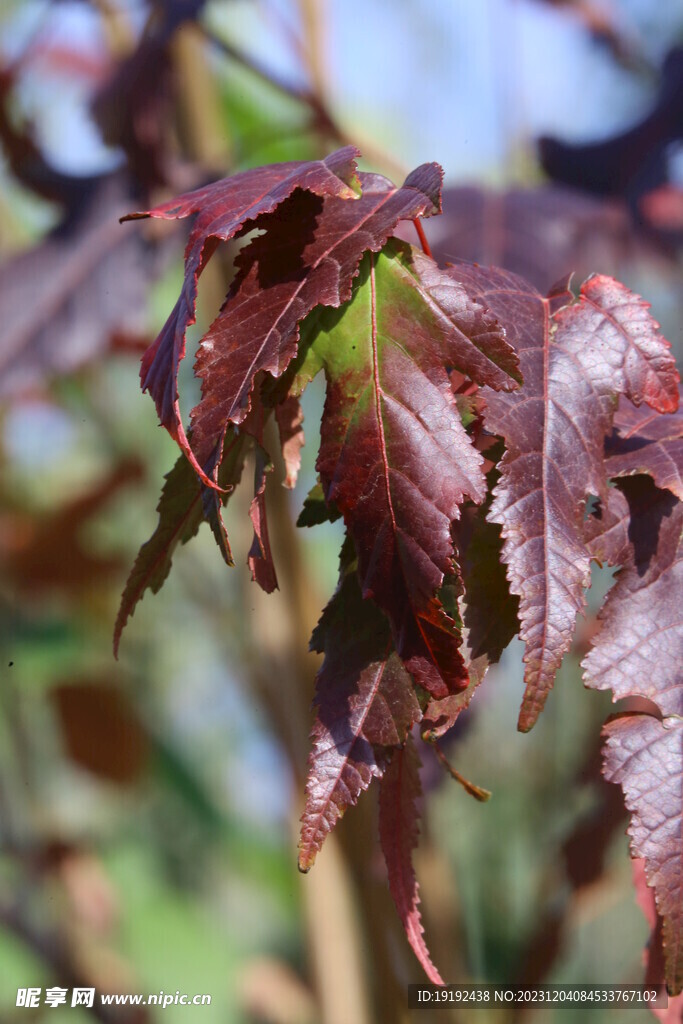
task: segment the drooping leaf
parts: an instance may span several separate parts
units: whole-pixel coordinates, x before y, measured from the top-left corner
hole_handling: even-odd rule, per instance
[[[659,707],[663,715],[683,715],[683,623],[681,619],[681,607],[683,600],[683,505],[669,491],[659,491],[647,477],[633,477],[620,482],[629,504],[628,532],[629,548],[619,556],[625,563],[599,614],[599,629],[584,663],[586,685],[595,689],[611,689],[615,699],[636,695],[647,697]]]
[[[431,983],[439,985],[445,984],[432,962],[424,937],[419,904],[419,889],[412,861],[412,855],[418,841],[419,830],[417,801],[421,794],[419,774],[419,760],[412,739],[409,735],[405,746],[396,751],[380,783],[379,825],[381,843],[387,867],[389,887],[410,944]]]
[[[352,302],[341,313],[322,311],[307,326],[310,338],[299,373],[304,382],[323,366],[327,380],[327,396],[321,431],[321,445],[317,463],[326,499],[342,512],[358,553],[360,579],[364,597],[372,597],[390,619],[397,651],[418,684],[438,699],[463,688],[468,679],[459,650],[459,631],[437,595],[446,575],[452,572],[454,556],[450,527],[466,497],[481,502],[486,494],[481,458],[464,431],[447,372],[452,366],[498,387],[514,387],[507,371],[517,373],[514,358],[495,320],[421,253],[394,239],[378,256],[365,256]]]
[[[464,631],[464,649],[466,653],[469,681],[467,688],[461,693],[450,695],[440,700],[431,700],[425,710],[424,723],[432,737],[438,737],[449,731],[459,716],[469,705],[477,687],[483,680],[490,665],[496,663],[518,630],[518,598],[511,594],[502,559],[502,543],[500,527],[486,518],[491,502],[490,495],[482,506],[465,505],[460,520],[454,523],[452,529],[464,590],[462,599]],[[487,483],[490,491],[499,476],[494,468],[487,476]]]
[[[266,593],[271,593],[279,587],[270,545],[267,521],[265,496],[266,474],[272,467],[266,452],[259,444],[256,449],[254,480],[254,497],[251,503],[249,513],[254,529],[253,541],[248,557],[248,564],[252,574],[252,580],[258,583]]]
[[[297,527],[311,527],[326,522],[333,522],[342,517],[338,509],[326,503],[322,486],[319,480],[311,489],[304,502],[302,510],[297,520]]]
[[[153,535],[141,547],[127,581],[122,597],[114,629],[114,652],[117,656],[122,631],[135,608],[149,588],[154,594],[159,591],[170,571],[174,551],[179,543],[184,544],[196,534],[204,518],[202,503],[202,488],[188,460],[181,454],[166,479],[157,508],[159,522]],[[225,448],[219,478],[222,487],[230,488],[239,483],[247,451],[251,441],[251,437],[233,432]],[[216,538],[226,563],[233,564],[229,544],[223,530]],[[219,516],[217,529],[223,526]]]
[[[683,504],[668,490],[659,490],[648,476],[628,476],[619,481],[619,492],[611,488],[601,536],[598,522],[590,523],[591,547],[623,566],[601,609],[593,645],[583,663],[587,687],[613,690],[614,699],[645,696],[665,717],[663,722],[647,714],[628,714],[608,725],[604,776],[621,784],[627,805],[632,814],[630,831],[633,857],[644,857],[647,880],[654,888],[663,926],[667,980],[671,991],[680,992],[683,980],[683,890],[681,886],[682,839],[680,831],[683,785],[683,746],[679,729],[683,706],[683,622],[679,614],[683,600]]]
[[[342,551],[339,587],[324,612],[311,640],[311,648],[326,655],[316,680],[316,716],[312,731],[312,743],[299,850],[299,869],[308,872],[328,834],[349,805],[355,804],[361,791],[368,788],[373,778],[382,776],[390,749],[403,743],[409,729],[422,715],[410,677],[393,648],[390,629],[385,618],[373,602],[362,600],[352,546],[347,540]]]
[[[644,858],[648,883],[654,887],[658,911],[663,919],[663,940],[666,963],[667,983],[673,996],[683,989],[683,863],[680,821],[683,812],[683,723],[678,719],[669,719],[663,722],[648,715],[626,715],[607,724],[604,731],[606,738],[604,774],[608,780],[620,784],[624,792],[626,804],[632,816],[629,831],[632,855]]]
[[[679,407],[676,413],[664,416],[647,408],[639,408],[622,402],[614,420],[614,431],[606,443],[606,464],[608,476],[613,477],[643,473],[651,475],[658,487],[670,490],[683,501],[683,405],[680,400],[683,389],[679,384]]]
[[[598,275],[587,280],[576,303],[562,283],[545,298],[522,280],[504,272],[454,266],[449,272],[467,285],[508,326],[508,336],[519,352],[525,383],[522,394],[490,394],[484,416],[487,429],[505,439],[507,450],[500,465],[501,477],[496,487],[489,519],[502,525],[503,553],[513,594],[520,595],[520,636],[525,641],[526,690],[518,727],[526,732],[533,725],[544,704],[560,664],[571,643],[577,613],[583,608],[590,558],[583,535],[583,510],[589,493],[607,499],[607,478],[604,464],[603,439],[611,427],[617,396],[623,394],[636,404],[645,402],[661,413],[674,411],[678,402],[678,374],[668,346],[642,300],[613,279]]]
[[[454,527],[457,553],[465,590],[463,620],[468,633],[468,648],[472,658],[486,657],[489,664],[498,662],[503,652],[517,632],[519,625],[517,615],[519,602],[517,596],[511,594],[502,559],[502,540],[500,526],[486,519],[490,506],[490,498],[482,507],[466,507],[460,520]],[[490,488],[494,488],[499,476],[494,469],[486,476]]]
[[[187,441],[178,410],[177,371],[185,353],[186,329],[194,322],[198,278],[220,241],[227,241],[242,231],[260,215],[273,210],[297,188],[305,189],[318,195],[334,195],[349,199],[356,198],[355,158],[357,151],[352,147],[344,147],[321,161],[299,162],[272,165],[247,171],[188,193],[150,210],[131,214],[124,219],[151,217],[176,219],[198,214],[190,234],[185,253],[185,278],[179,298],[157,339],[144,355],[141,372],[142,388],[149,391],[155,402],[160,421],[186,449]]]
[[[364,194],[353,202],[331,197],[324,199],[299,190],[272,213],[257,220],[253,226],[266,231],[250,243],[237,258],[238,275],[219,314],[200,345],[194,371],[202,382],[202,401],[192,412],[192,459],[199,473],[210,476],[228,423],[242,423],[251,407],[255,375],[263,370],[279,378],[298,351],[299,323],[318,305],[336,307],[350,298],[352,283],[365,250],[379,251],[399,219],[437,213],[442,172],[436,163],[417,168],[399,189],[382,176],[360,174]]]

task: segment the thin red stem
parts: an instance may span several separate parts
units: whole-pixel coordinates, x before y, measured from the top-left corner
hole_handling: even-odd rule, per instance
[[[413,222],[424,253],[429,257],[433,259],[433,255],[423,229],[420,218],[414,218]]]

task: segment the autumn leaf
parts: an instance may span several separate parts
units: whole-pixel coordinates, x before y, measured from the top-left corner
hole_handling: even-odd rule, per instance
[[[672,412],[678,404],[678,374],[667,342],[661,337],[645,303],[620,283],[600,275],[588,279],[577,302],[562,283],[545,298],[521,279],[501,271],[454,267],[448,272],[469,287],[507,327],[508,338],[518,350],[525,384],[520,394],[489,394],[484,417],[488,430],[504,438],[507,447],[489,518],[502,526],[504,559],[513,593],[520,596],[520,635],[525,643],[525,694],[518,727],[524,731],[532,727],[545,702],[564,654],[571,644],[576,615],[584,607],[584,590],[589,584],[590,557],[583,535],[583,511],[588,494],[608,498],[603,441],[610,429],[618,395],[625,395],[636,404],[646,403],[659,412]]]
[[[593,522],[591,544],[623,564],[601,610],[591,650],[583,661],[585,684],[594,689],[612,689],[614,699],[643,696],[657,706],[665,721],[643,714],[628,714],[607,725],[604,775],[611,781],[620,783],[632,815],[630,828],[632,855],[644,858],[648,883],[654,887],[659,912],[662,916],[667,979],[671,991],[679,992],[683,984],[683,893],[680,867],[682,846],[679,824],[683,797],[683,750],[680,733],[680,718],[683,713],[683,624],[680,613],[683,590],[683,504],[668,490],[659,490],[648,476],[627,476],[619,482],[618,500],[612,499],[605,515],[603,538]]]
[[[640,473],[646,473],[652,476],[658,487],[670,490],[683,501],[683,405],[680,401],[683,388],[679,385],[679,408],[675,413],[663,416],[648,408],[639,408],[622,402],[614,420],[614,429],[606,444],[606,466],[608,475],[613,478]]]
[[[316,680],[316,709],[299,851],[299,869],[308,872],[325,838],[349,805],[355,804],[361,791],[367,788],[374,777],[382,777],[389,750],[404,742],[408,729],[422,716],[411,679],[394,650],[388,623],[374,603],[362,599],[352,545],[347,541],[343,549],[339,588],[325,610],[312,638],[311,649],[325,653],[325,658]]]
[[[259,444],[256,449],[254,476],[254,497],[251,503],[249,513],[254,529],[254,535],[252,545],[248,555],[248,561],[253,581],[257,582],[266,593],[271,593],[278,588],[277,578],[269,538],[265,497],[266,473],[273,468],[264,449]]]
[[[681,619],[681,600],[683,596],[683,505],[669,491],[659,491],[646,476],[621,481],[628,503],[628,549],[620,555],[625,563],[599,614],[599,629],[590,651],[583,662],[586,684],[593,689],[611,689],[615,699],[636,695],[647,697],[658,706],[663,715],[683,715],[683,623]]]
[[[380,804],[379,817],[380,839],[387,866],[389,887],[410,944],[431,983],[443,986],[443,980],[432,962],[425,942],[419,906],[419,889],[412,862],[412,854],[417,844],[419,835],[417,802],[421,794],[418,756],[410,735],[404,747],[396,751],[380,784]]]
[[[431,737],[438,737],[447,732],[469,705],[476,689],[483,680],[490,665],[496,663],[518,630],[518,598],[511,593],[501,556],[502,544],[500,526],[487,520],[491,501],[490,492],[498,478],[498,472],[493,468],[486,477],[490,495],[482,506],[467,505],[463,508],[460,519],[451,526],[463,585],[462,604],[463,636],[469,679],[468,687],[461,693],[450,695],[440,700],[431,700],[425,710],[423,725]]]
[[[249,414],[256,375],[267,371],[274,378],[280,377],[297,353],[300,322],[317,306],[337,307],[351,297],[352,282],[364,251],[381,249],[399,219],[437,213],[442,172],[436,163],[417,168],[399,189],[380,175],[359,174],[364,194],[353,202],[333,197],[322,198],[300,190],[279,205],[275,212],[259,217],[252,226],[265,232],[250,243],[237,258],[238,275],[219,314],[203,338],[194,369],[202,384],[202,400],[191,414],[192,444],[189,456],[200,476],[206,481],[220,455],[222,438],[229,423],[242,424]]]
[[[466,497],[481,502],[486,494],[481,458],[464,431],[446,370],[452,365],[490,381],[496,386],[516,386],[502,365],[516,374],[515,360],[496,321],[422,254],[395,239],[377,256],[365,256],[352,302],[339,313],[322,311],[307,325],[307,342],[299,370],[300,387],[323,366],[327,380],[327,396],[321,431],[321,445],[317,464],[326,501],[341,511],[356,547],[363,597],[372,597],[389,618],[397,650],[416,682],[437,699],[464,687],[468,679],[459,650],[459,629],[436,594],[446,575],[453,571],[454,554],[450,526]]]
[[[160,590],[170,571],[174,552],[178,544],[185,544],[196,534],[205,516],[202,499],[202,488],[188,460],[181,454],[166,479],[157,508],[159,519],[157,527],[150,539],[142,545],[129,576],[123,593],[114,629],[114,652],[117,656],[123,629],[147,589],[155,593]],[[219,477],[222,487],[232,488],[239,482],[250,441],[249,436],[233,433],[225,447]],[[220,515],[211,524],[224,560],[232,565],[232,556]]]
[[[647,881],[655,890],[657,908],[663,919],[663,939],[668,987],[674,996],[683,990],[683,882],[680,823],[683,807],[683,774],[682,770],[683,724],[679,719],[669,719],[663,722],[647,715],[628,715],[608,723],[604,731],[606,737],[604,773],[607,779],[622,786],[627,807],[632,814],[630,830],[632,856],[644,858]]]
[[[188,446],[178,407],[177,372],[185,353],[186,329],[194,322],[198,278],[219,243],[233,238],[262,214],[273,210],[297,188],[305,189],[318,195],[335,195],[350,199],[356,198],[355,147],[345,147],[321,161],[282,163],[246,171],[173,199],[150,210],[130,214],[122,220],[150,217],[177,219],[197,214],[185,251],[185,276],[182,290],[174,308],[156,340],[143,357],[141,376],[143,390],[149,391],[155,402],[160,421],[187,451]]]

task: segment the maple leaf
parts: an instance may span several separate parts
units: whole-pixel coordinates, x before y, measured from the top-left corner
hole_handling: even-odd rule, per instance
[[[243,423],[249,412],[256,375],[263,370],[279,378],[297,353],[300,322],[318,305],[337,307],[350,298],[353,279],[364,251],[381,249],[399,220],[438,212],[442,171],[435,163],[418,167],[399,188],[380,175],[359,174],[363,194],[353,202],[333,197],[322,198],[299,190],[280,205],[275,212],[258,218],[253,226],[266,232],[252,241],[237,257],[238,275],[219,314],[202,340],[194,369],[202,384],[202,399],[191,415],[193,441],[190,459],[205,482],[219,454],[227,423]]]
[[[393,239],[378,256],[365,256],[352,300],[341,312],[320,310],[308,323],[294,391],[324,367],[328,387],[317,463],[326,502],[341,510],[357,551],[363,596],[373,598],[390,620],[397,651],[418,684],[438,699],[465,686],[468,679],[460,652],[460,632],[436,593],[453,568],[454,556],[450,527],[466,497],[481,502],[486,494],[481,458],[464,431],[447,372],[452,365],[497,387],[515,387],[516,362],[497,322],[429,259],[405,244]]]
[[[587,549],[592,557],[601,565],[605,563],[613,567],[622,565],[629,557],[631,547],[629,538],[630,512],[628,502],[621,490],[616,487],[609,487],[606,498],[600,500],[585,521],[583,533]]]
[[[683,896],[681,872],[681,841],[679,825],[683,798],[683,750],[680,733],[680,717],[683,713],[683,623],[679,617],[683,592],[683,504],[670,491],[658,489],[648,476],[629,476],[619,481],[620,491],[611,490],[601,535],[597,521],[591,525],[591,547],[623,566],[601,609],[592,648],[583,662],[587,687],[612,690],[615,699],[636,696],[648,698],[665,717],[663,723],[648,714],[627,714],[606,726],[605,777],[621,784],[632,817],[630,831],[633,857],[644,857],[647,879],[655,890],[658,909],[662,917],[668,984],[673,991],[680,992],[683,982]]]
[[[299,849],[299,869],[308,872],[325,838],[349,805],[355,804],[361,791],[368,787],[373,778],[382,776],[390,749],[403,743],[410,728],[422,715],[411,680],[394,649],[387,620],[373,603],[362,599],[352,545],[347,540],[342,551],[340,581],[337,591],[325,610],[311,640],[311,649],[325,653],[325,659],[316,679],[316,716],[312,731],[312,743]]]
[[[606,440],[606,462],[607,472],[610,477],[646,473],[652,476],[658,487],[670,490],[683,501],[683,405],[680,401],[683,389],[679,384],[679,407],[676,413],[663,416],[649,409],[622,403],[615,417],[613,434]]]
[[[486,475],[489,496],[482,506],[465,505],[459,520],[451,525],[464,591],[462,598],[463,643],[466,654],[469,682],[465,691],[437,700],[431,700],[425,709],[424,724],[431,738],[443,735],[454,725],[458,717],[469,705],[477,687],[483,680],[490,665],[496,663],[518,630],[518,598],[511,594],[502,559],[502,543],[500,527],[486,519],[491,503],[490,493],[498,478],[497,470],[493,469]]]
[[[117,656],[121,635],[126,624],[147,589],[157,594],[170,572],[173,554],[178,544],[185,544],[196,534],[205,516],[202,498],[202,488],[188,460],[181,454],[166,479],[157,508],[159,519],[157,527],[150,539],[142,545],[130,573],[122,596],[114,630],[114,652]],[[225,446],[219,477],[222,487],[233,488],[240,480],[247,451],[251,441],[250,437],[234,432]],[[219,515],[217,525],[214,518],[211,523],[216,539],[225,561],[232,565],[232,557],[226,534],[221,530],[222,522]]]
[[[672,719],[662,722],[649,715],[626,715],[607,724],[604,731],[606,737],[604,774],[608,780],[620,784],[624,791],[626,804],[632,815],[629,831],[632,855],[644,858],[648,883],[655,888],[657,908],[663,919],[663,939],[669,990],[675,995],[683,989],[683,874],[682,870],[680,822],[683,811],[683,779],[681,751],[683,747],[683,721]]]
[[[667,491],[660,491],[646,476],[620,481],[628,503],[628,546],[617,555],[625,563],[599,614],[599,628],[590,651],[583,662],[586,685],[595,689],[611,689],[615,699],[635,695],[646,697],[655,703],[664,715],[683,715],[683,625],[681,621],[681,598],[683,594],[683,504]]]
[[[264,449],[258,444],[256,451],[254,478],[254,494],[249,513],[254,529],[254,536],[252,545],[248,555],[248,564],[251,570],[253,581],[257,582],[267,594],[278,588],[277,578],[270,545],[267,521],[265,497],[266,473],[273,468]]]
[[[504,560],[512,592],[520,597],[520,635],[525,643],[525,694],[518,725],[523,732],[532,727],[545,702],[564,654],[570,647],[577,613],[583,608],[591,560],[583,535],[583,510],[589,493],[608,499],[603,440],[611,427],[617,397],[623,394],[636,404],[646,403],[659,412],[672,412],[678,404],[678,374],[667,342],[661,337],[645,303],[619,282],[601,275],[587,279],[576,302],[562,282],[545,298],[520,278],[502,271],[453,266],[448,272],[466,285],[507,325],[509,338],[518,351],[525,384],[521,394],[489,394],[484,416],[487,429],[505,439],[507,450],[500,464],[500,474],[489,518],[502,526]]]
[[[386,862],[390,890],[410,944],[431,983],[443,986],[443,980],[431,960],[424,938],[419,905],[419,889],[412,862],[412,854],[417,844],[419,832],[417,802],[421,794],[419,774],[419,759],[410,735],[405,746],[396,751],[380,783],[379,824],[381,843]]]
[[[160,421],[185,450],[190,451],[178,408],[177,371],[185,352],[187,329],[195,320],[198,278],[220,241],[227,241],[246,229],[259,215],[273,210],[299,187],[319,195],[335,195],[350,199],[356,198],[355,156],[359,154],[354,147],[344,147],[321,161],[281,163],[249,170],[198,189],[149,210],[129,214],[121,220],[150,217],[176,219],[198,214],[190,233],[185,252],[185,277],[179,298],[158,337],[143,358],[141,372],[142,388],[150,393],[155,402]]]

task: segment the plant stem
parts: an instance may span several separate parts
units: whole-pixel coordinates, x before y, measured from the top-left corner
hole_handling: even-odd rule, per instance
[[[454,779],[472,796],[480,802],[487,802],[491,796],[491,792],[472,783],[459,773],[448,761],[446,757],[436,743],[433,743],[433,748],[437,758],[451,776]]]
[[[425,234],[420,218],[414,218],[413,222],[424,253],[429,257],[433,259],[433,255]]]

